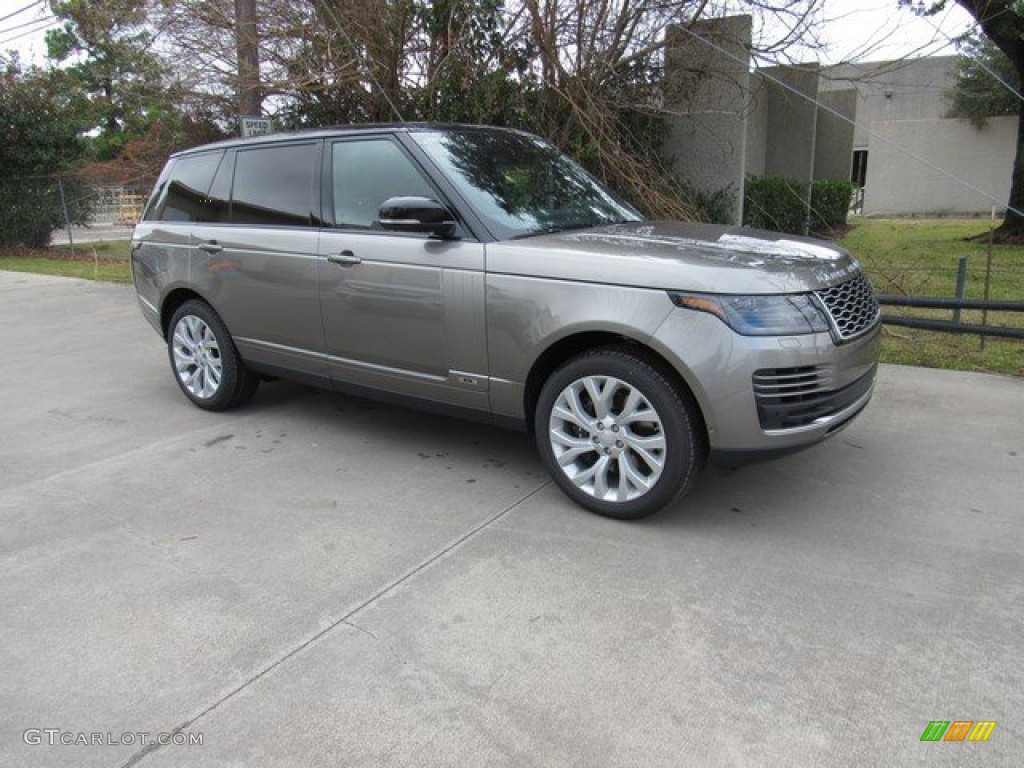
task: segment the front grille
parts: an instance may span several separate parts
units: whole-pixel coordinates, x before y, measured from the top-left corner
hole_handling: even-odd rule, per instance
[[[834,381],[829,369],[815,366],[758,370],[753,375],[753,388],[761,428],[767,430],[789,429],[809,425],[819,419],[830,416],[847,408],[869,391],[875,376],[875,366],[855,382],[839,389],[834,389]]]
[[[871,329],[879,319],[880,309],[871,284],[863,274],[852,279],[827,289],[814,292],[826,310],[839,341],[849,341]]]

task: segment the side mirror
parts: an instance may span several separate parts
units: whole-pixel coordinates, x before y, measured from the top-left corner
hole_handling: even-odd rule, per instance
[[[451,212],[441,203],[433,199],[421,197],[394,197],[388,199],[380,206],[378,219],[382,228],[389,231],[426,233],[446,239],[454,237],[457,225]]]

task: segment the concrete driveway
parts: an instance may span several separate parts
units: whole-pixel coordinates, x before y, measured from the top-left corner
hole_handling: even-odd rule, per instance
[[[189,406],[171,379],[164,349],[137,310],[130,287],[0,273],[0,766],[189,766],[771,766],[1020,765],[1024,747],[1024,380],[885,366],[873,404],[857,423],[825,446],[779,461],[735,471],[710,470],[683,504],[636,524],[593,517],[571,504],[548,482],[528,436],[278,383],[263,387],[249,408],[216,416]],[[932,720],[998,721],[987,743],[920,742]],[[202,744],[150,745],[163,732],[170,741],[201,737]]]

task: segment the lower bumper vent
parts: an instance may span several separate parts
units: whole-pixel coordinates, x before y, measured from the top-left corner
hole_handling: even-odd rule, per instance
[[[849,407],[869,391],[875,378],[876,366],[852,383],[836,390],[829,370],[813,366],[804,367],[758,370],[753,375],[753,388],[761,427],[765,430],[791,429],[809,425],[820,419],[836,414]]]

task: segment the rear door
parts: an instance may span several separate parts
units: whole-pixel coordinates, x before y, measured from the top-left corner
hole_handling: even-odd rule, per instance
[[[406,395],[487,410],[487,369],[484,310],[484,247],[466,232],[457,240],[436,240],[425,235],[390,232],[381,229],[377,211],[386,199],[399,196],[443,198],[416,162],[392,135],[363,135],[326,142],[324,163],[326,227],[321,231],[319,246],[319,295],[330,373],[337,382],[367,386]]]
[[[194,226],[192,283],[208,298],[225,322],[244,358],[249,362],[326,379],[323,329],[317,302],[317,248],[320,202],[320,164],[322,140],[253,145],[230,151],[218,171],[207,200],[207,221]]]

